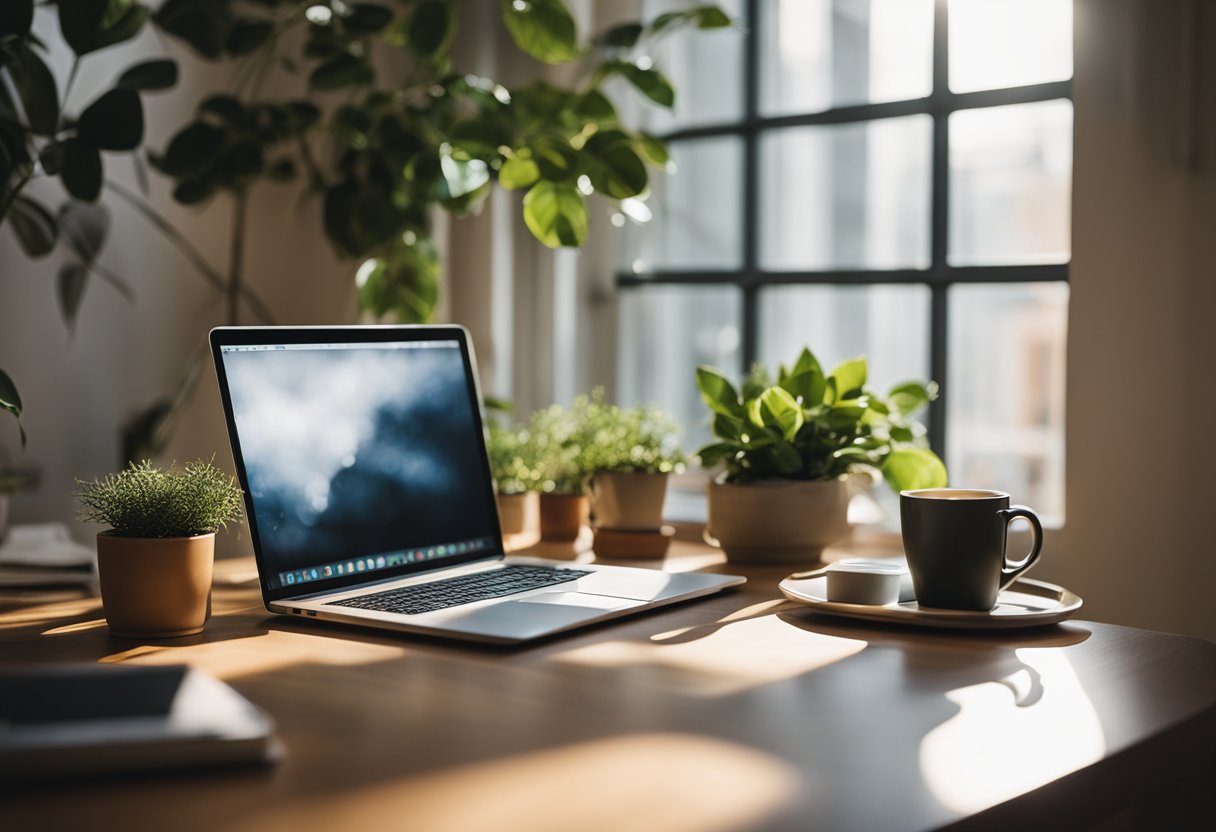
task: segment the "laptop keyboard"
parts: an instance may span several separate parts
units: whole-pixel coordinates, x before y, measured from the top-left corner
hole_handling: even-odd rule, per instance
[[[332,602],[330,606],[340,606],[403,614],[419,614],[568,582],[593,573],[589,570],[512,565],[496,569],[424,583]]]

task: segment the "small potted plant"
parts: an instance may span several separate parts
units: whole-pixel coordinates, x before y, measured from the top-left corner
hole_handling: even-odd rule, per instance
[[[581,529],[588,521],[589,505],[585,490],[589,472],[585,467],[579,419],[587,398],[580,395],[570,409],[554,404],[533,413],[529,421],[528,428],[540,481],[539,514],[541,541],[570,543],[577,539]]]
[[[679,448],[679,427],[671,417],[656,407],[638,406],[625,408],[603,403],[603,389],[598,387],[582,410],[581,429],[585,468],[592,471],[590,482],[591,509],[596,528],[653,533],[661,527],[668,475],[682,469],[685,460]]]
[[[492,420],[488,425],[487,449],[492,476],[495,483],[497,503],[502,534],[507,535],[520,534],[528,528],[530,519],[537,515],[537,494],[541,488],[542,475],[536,461],[530,432],[525,427],[504,425]]]
[[[130,638],[169,638],[201,633],[208,613],[216,531],[241,517],[242,491],[233,479],[208,462],[196,461],[179,470],[172,466],[166,471],[144,461],[94,482],[79,481],[80,520],[104,524],[110,527],[98,534],[98,569],[105,615],[113,635]]]
[[[704,467],[723,466],[723,473],[709,484],[709,534],[717,539],[730,561],[784,563],[818,561],[824,548],[847,534],[848,475],[860,469],[877,469],[895,491],[944,486],[948,478],[944,464],[927,446],[924,428],[911,417],[936,396],[936,385],[915,381],[897,385],[884,398],[866,387],[868,366],[864,357],[847,360],[826,374],[810,350],[804,349],[791,369],[780,367],[775,381],[764,367],[757,366],[738,391],[720,371],[704,366],[697,368],[697,386],[713,417],[714,442],[697,452]]]

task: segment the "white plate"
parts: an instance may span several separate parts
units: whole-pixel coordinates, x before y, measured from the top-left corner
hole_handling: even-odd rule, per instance
[[[786,598],[825,613],[855,618],[913,626],[970,629],[1007,629],[1038,626],[1056,623],[1072,617],[1082,606],[1082,599],[1068,590],[1050,583],[1024,578],[1016,580],[1009,588],[1000,592],[995,609],[985,612],[928,608],[922,608],[914,601],[877,606],[853,604],[829,601],[826,596],[826,577],[821,576],[807,579],[782,581],[779,586]]]

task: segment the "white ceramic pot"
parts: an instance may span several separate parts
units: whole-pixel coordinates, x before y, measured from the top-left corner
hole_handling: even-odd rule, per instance
[[[809,564],[819,561],[824,548],[844,537],[848,531],[847,519],[849,487],[846,479],[820,481],[767,480],[741,484],[710,482],[708,489],[709,518],[706,532],[721,546],[729,561],[740,563],[773,564]]]
[[[593,524],[598,528],[628,531],[654,531],[662,526],[668,475],[664,473],[602,472],[595,473],[591,480],[591,508]]]

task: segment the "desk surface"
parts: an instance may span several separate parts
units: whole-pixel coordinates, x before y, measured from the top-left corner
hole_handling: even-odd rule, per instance
[[[212,619],[203,635],[156,645],[108,637],[98,598],[0,591],[0,665],[69,661],[190,664],[222,677],[275,717],[287,754],[276,767],[37,788],[0,796],[4,829],[291,829],[546,830],[921,829],[1034,821],[1059,828],[1166,811],[1179,823],[1212,803],[1198,795],[1216,773],[1216,645],[1200,640],[1081,621],[1036,630],[995,633],[915,631],[825,617],[778,598],[779,570],[751,570],[744,589],[605,625],[524,649],[487,648],[398,636],[268,614],[247,579],[251,561],[219,561]],[[663,568],[728,570],[705,548],[678,543]]]

